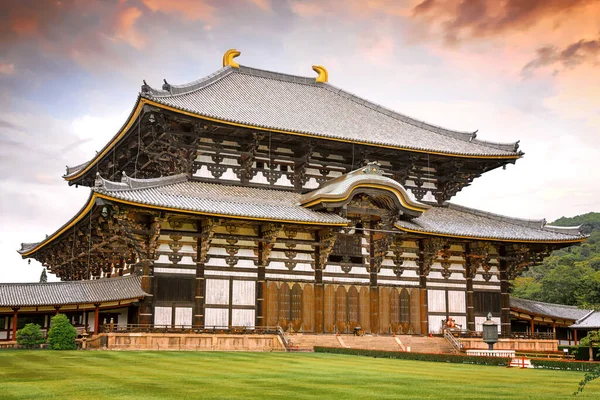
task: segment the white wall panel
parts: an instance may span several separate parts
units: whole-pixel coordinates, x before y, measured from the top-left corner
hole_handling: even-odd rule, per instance
[[[434,333],[441,333],[442,329],[442,320],[446,319],[446,317],[444,316],[429,316],[428,319],[429,328],[429,332]]]
[[[485,317],[475,317],[475,330],[478,331],[482,331],[483,329],[483,323],[488,319]],[[500,334],[501,330],[501,322],[499,317],[492,317],[492,321],[494,321],[498,326],[498,331]]]
[[[232,325],[237,326],[254,327],[255,321],[255,310],[237,309],[232,309]]]
[[[445,290],[428,290],[428,312],[446,312],[446,307]]]
[[[229,304],[229,280],[206,279],[206,304],[222,304],[224,305]]]
[[[448,291],[448,309],[450,313],[466,313],[466,292],[460,291]]]
[[[157,325],[166,325],[170,326],[172,323],[172,307],[155,307],[154,312],[154,324]]]
[[[454,320],[455,324],[460,326],[460,328],[466,330],[467,328],[467,323],[466,316],[452,316],[452,317]]]
[[[233,280],[233,294],[232,305],[255,305],[255,293],[256,283],[253,281],[241,281]]]
[[[176,307],[175,310],[175,325],[181,325],[191,327],[192,323],[192,307]]]
[[[206,308],[205,311],[205,327],[225,327],[229,326],[228,315],[228,310],[224,309]]]

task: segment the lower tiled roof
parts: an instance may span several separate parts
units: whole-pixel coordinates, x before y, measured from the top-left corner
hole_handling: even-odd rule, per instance
[[[132,275],[130,276],[81,281],[34,283],[0,283],[0,307],[52,306],[75,304],[90,304],[133,299],[141,298],[147,295],[141,288],[141,277]]]
[[[301,195],[297,193],[278,190],[226,185],[193,181],[190,181],[183,175],[153,179],[136,179],[127,177],[120,183],[107,181],[99,178],[93,191],[114,199],[144,205],[223,216],[228,216],[303,223],[310,223],[336,225],[346,225],[348,221],[339,215],[315,211],[303,207],[299,204]]]
[[[559,229],[545,224],[545,220],[527,220],[508,217],[447,203],[442,206],[433,207],[426,211],[420,216],[409,221],[398,221],[396,226],[402,230],[434,235],[480,239],[532,242],[576,242],[584,240],[585,236],[579,233],[577,227]]]
[[[535,315],[556,318],[572,320],[577,320],[589,314],[590,310],[581,309],[576,306],[572,306],[566,305],[549,303],[511,297],[510,298],[510,306],[512,310]]]

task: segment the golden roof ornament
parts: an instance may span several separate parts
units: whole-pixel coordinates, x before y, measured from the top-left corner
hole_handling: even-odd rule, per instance
[[[235,50],[237,49],[230,49],[225,52],[225,53],[223,57],[223,67],[230,66],[233,68],[239,68],[239,64],[233,60],[234,58],[238,57],[241,53],[242,52]]]
[[[319,74],[317,78],[316,77],[316,82],[319,82],[324,83],[328,82],[328,71],[323,66],[319,65],[314,65],[316,66],[312,66],[312,69]]]

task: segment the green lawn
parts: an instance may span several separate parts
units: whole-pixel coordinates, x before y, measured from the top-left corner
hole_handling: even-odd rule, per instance
[[[600,381],[593,381],[577,398],[572,395],[584,373],[481,366],[372,358],[357,356],[305,353],[239,353],[205,352],[31,351],[0,351],[0,399],[119,399],[132,398],[155,399],[185,399],[189,398],[216,399],[231,398],[248,399],[279,398],[298,399],[311,398],[396,399],[400,398],[471,399],[494,398],[536,399],[600,399]]]

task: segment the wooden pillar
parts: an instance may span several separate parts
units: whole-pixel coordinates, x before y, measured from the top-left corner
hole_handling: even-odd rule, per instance
[[[466,242],[465,247],[465,257],[466,295],[467,329],[469,331],[476,331],[475,324],[474,305],[473,298],[473,278],[476,271],[473,271],[473,266],[471,265],[470,248],[470,244]]]
[[[535,330],[534,316],[531,316],[530,327],[531,333],[531,337],[533,340],[533,337]]]
[[[370,287],[371,323],[371,333],[380,333],[379,318],[379,294],[377,278],[377,268],[375,264],[375,246],[374,235],[375,223],[370,223],[369,244],[369,256],[370,262],[369,266],[370,278]]]
[[[255,293],[256,298],[255,301],[255,327],[262,327],[266,326],[265,311],[266,280],[266,264],[268,261],[264,259],[264,250],[265,242],[258,242],[258,257],[259,263],[257,267],[257,277]]]
[[[426,286],[427,279],[427,271],[430,267],[425,265],[425,248],[423,240],[418,240],[419,252],[419,288],[420,310],[420,316],[421,334],[426,335],[429,333],[428,324],[427,284]]]
[[[55,310],[55,316],[59,314],[59,311],[61,307],[59,306],[54,306]]]
[[[556,322],[554,321],[553,320],[552,325],[553,339],[555,340],[557,339],[556,330]]]
[[[577,345],[578,343],[577,333],[577,329],[574,329],[574,345]]]
[[[100,304],[94,304],[95,308],[94,325],[94,333],[95,335],[99,334],[99,310]]]
[[[139,314],[139,323],[142,325],[151,325],[153,322],[153,314],[152,310],[154,285],[152,273],[153,267],[153,262],[150,260],[143,260],[137,264],[136,268],[141,268],[142,273],[141,282],[142,290],[148,294],[144,297],[141,302]]]
[[[324,333],[324,295],[323,272],[324,265],[321,261],[321,249],[319,245],[315,246],[315,255],[314,259],[315,263],[315,273],[314,277],[315,281],[314,294],[314,312],[315,318],[314,333]],[[320,235],[317,231],[315,234],[315,240],[318,244],[320,242]]]
[[[204,264],[202,248],[203,244],[202,241],[209,239],[199,236],[197,239],[196,262],[196,273],[194,305],[194,309],[193,326],[203,327],[205,322],[204,315],[205,298],[206,292],[205,269],[205,264]],[[203,231],[199,221],[198,226],[198,232]]]
[[[15,308],[13,308],[13,318],[12,335],[11,339],[14,341],[16,341],[16,337],[18,320],[18,312],[19,308],[17,307]]]
[[[506,246],[501,244],[498,249],[499,257],[499,275],[501,294],[501,334],[506,337],[510,336],[511,332],[510,313],[510,306],[508,274],[507,273],[508,266]]]

